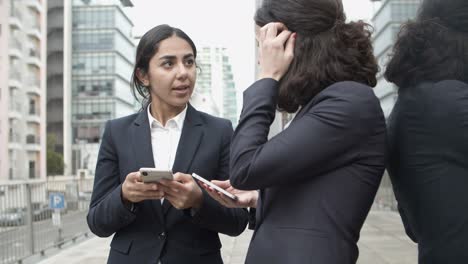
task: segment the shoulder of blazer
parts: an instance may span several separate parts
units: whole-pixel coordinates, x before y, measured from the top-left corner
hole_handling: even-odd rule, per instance
[[[113,130],[118,130],[123,129],[128,127],[136,121],[140,116],[142,112],[140,112],[126,116],[110,120],[106,123],[108,123],[107,126],[112,127]]]
[[[189,114],[189,110],[191,110],[191,118],[195,118],[204,125],[208,126],[209,127],[213,127],[214,129],[218,129],[226,127],[232,127],[231,121],[227,119],[214,116],[204,112],[196,110],[193,106],[189,105],[190,109],[189,107],[187,114]]]
[[[364,108],[370,111],[375,111],[378,113],[382,112],[379,100],[376,96],[371,87],[364,84],[352,81],[344,81],[335,83],[329,86],[323,90],[314,97],[311,100],[308,104],[304,106],[300,113],[301,116],[315,108],[313,107],[327,100],[334,99],[340,99],[348,101],[353,102],[352,107]]]
[[[371,87],[364,84],[352,81],[344,81],[342,82],[338,82],[331,85],[326,88],[319,93],[315,97],[319,101],[331,96],[337,98],[365,98],[379,101],[373,92]]]

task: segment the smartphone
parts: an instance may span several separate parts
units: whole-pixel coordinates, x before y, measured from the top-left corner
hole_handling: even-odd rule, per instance
[[[159,170],[155,168],[140,168],[139,172],[140,172],[142,179],[144,183],[150,183],[157,182],[163,179],[173,180],[173,174],[171,170]]]
[[[234,195],[230,193],[216,185],[212,183],[204,178],[200,176],[195,173],[192,173],[192,177],[193,177],[198,180],[206,184],[217,191],[222,193],[228,197],[234,200],[237,200],[237,196]]]

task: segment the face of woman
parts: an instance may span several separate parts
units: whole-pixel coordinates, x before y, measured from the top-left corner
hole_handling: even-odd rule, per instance
[[[160,42],[158,52],[150,59],[147,73],[141,73],[140,79],[145,86],[149,86],[152,99],[152,104],[162,108],[170,110],[175,109],[183,109],[189,100],[193,91],[196,79],[196,71],[195,58],[190,44],[185,40],[175,35]]]

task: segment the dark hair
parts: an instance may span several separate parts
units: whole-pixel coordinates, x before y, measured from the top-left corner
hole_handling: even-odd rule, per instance
[[[138,93],[143,98],[142,107],[144,108],[147,103],[151,101],[151,96],[149,87],[144,86],[140,79],[137,76],[137,71],[142,71],[147,74],[149,67],[149,62],[154,55],[158,52],[160,42],[173,36],[179,37],[187,41],[192,48],[194,57],[196,60],[197,52],[195,44],[187,34],[181,30],[170,26],[166,24],[162,24],[155,27],[150,30],[143,35],[139,42],[136,53],[135,65],[133,71],[131,79],[131,85],[133,94],[137,101],[140,99],[137,94]]]
[[[420,7],[417,18],[413,21],[409,21],[403,25],[393,50],[393,56],[389,62],[386,69],[385,76],[387,80],[394,83],[400,88],[417,84],[421,82],[428,81],[436,82],[442,80],[453,79],[461,81],[468,82],[468,0],[425,0]]]
[[[341,0],[265,0],[257,11],[255,17],[255,21],[258,26],[263,26],[270,22],[283,22],[289,30],[297,33],[296,42],[294,52],[294,58],[287,72],[280,81],[279,92],[278,109],[290,112],[295,112],[299,106],[303,106],[322,90],[336,82],[345,81],[355,81],[374,87],[376,83],[377,63],[373,54],[373,50],[370,38],[371,34],[371,27],[362,21],[347,23]]]

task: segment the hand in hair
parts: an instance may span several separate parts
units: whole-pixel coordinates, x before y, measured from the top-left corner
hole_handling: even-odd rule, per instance
[[[290,32],[283,23],[272,22],[267,24],[260,29],[257,34],[256,37],[259,44],[259,53],[260,73],[259,78],[271,78],[279,81],[287,71],[291,62],[292,62],[294,54],[295,33]]]

